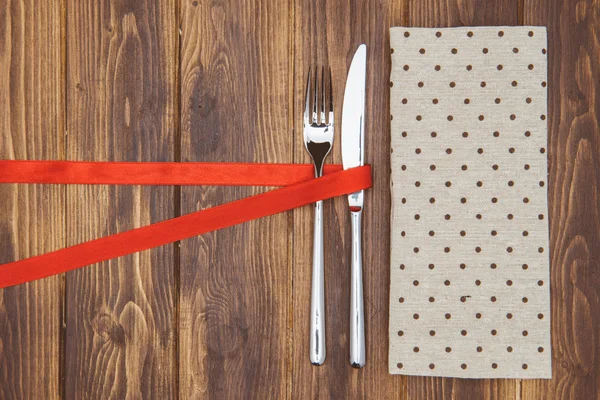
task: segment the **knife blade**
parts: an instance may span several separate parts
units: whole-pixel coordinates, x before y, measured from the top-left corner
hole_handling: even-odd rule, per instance
[[[366,74],[366,44],[361,44],[356,51],[348,73],[343,101],[342,118],[342,163],[344,169],[354,168],[364,165],[364,117]],[[350,364],[356,368],[362,368],[365,364],[364,307],[363,300],[361,227],[362,211],[364,204],[364,193],[362,190],[348,195],[349,207],[351,212],[352,230],[351,286],[350,323]]]

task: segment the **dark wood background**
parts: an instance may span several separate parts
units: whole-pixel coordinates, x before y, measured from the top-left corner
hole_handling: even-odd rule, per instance
[[[344,83],[353,51],[362,41],[368,45],[367,161],[373,165],[374,187],[366,198],[364,271],[368,366],[358,371],[348,366],[349,218],[345,198],[325,202],[325,229],[328,356],[325,366],[313,368],[308,361],[308,320],[311,267],[312,207],[307,207],[9,289],[0,290],[0,399],[278,398],[469,399],[595,399],[600,397],[600,220],[597,188],[600,183],[600,4],[595,0],[138,0],[62,0],[58,1],[0,0],[0,158],[5,159],[64,159],[68,160],[310,162],[302,144],[301,117],[305,76],[310,63],[332,66],[336,114],[340,117]],[[551,239],[553,380],[468,380],[394,376],[388,375],[389,215],[389,27],[398,25],[440,27],[466,25],[546,25],[549,30],[549,195]],[[258,193],[257,188],[0,185],[0,264]],[[331,162],[341,162],[339,129]]]

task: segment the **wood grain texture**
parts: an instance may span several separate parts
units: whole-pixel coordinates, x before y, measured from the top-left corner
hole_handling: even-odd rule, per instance
[[[62,47],[61,30],[62,25],[61,2],[10,1],[2,1],[0,8],[0,124],[0,158],[5,159],[64,159],[63,123]],[[39,281],[0,290],[0,399],[56,399],[60,397],[60,339],[62,296],[62,277],[56,276]],[[0,264],[47,252],[64,246],[64,187],[36,185],[0,185]]]
[[[480,0],[428,0],[424,1],[414,0],[408,0],[408,26],[427,27],[473,26],[482,25],[518,25],[518,0],[503,0],[492,2]],[[516,399],[520,391],[520,380],[461,379],[416,377],[408,377],[408,399],[416,399],[473,399]]]
[[[600,355],[598,329],[600,322],[600,280],[598,260],[600,256],[600,224],[598,190],[600,183],[599,159],[600,155],[600,71],[597,64],[600,54],[600,6],[597,1],[555,1],[525,0],[523,10],[525,24],[548,26],[548,50],[549,139],[548,143],[549,173],[548,195],[550,226],[551,293],[553,366],[553,378],[549,381],[523,381],[522,399],[600,399]]]
[[[406,377],[388,375],[387,366],[389,287],[389,214],[390,210],[389,95],[389,18],[387,2],[371,1],[354,1],[346,2],[331,0],[320,2],[301,0],[295,3],[295,113],[294,162],[311,162],[303,144],[302,133],[302,113],[304,108],[305,82],[309,65],[331,65],[334,84],[335,134],[333,153],[326,161],[332,163],[341,163],[341,116],[346,75],[356,48],[362,43],[367,43],[367,95],[365,131],[366,161],[373,166],[373,189],[366,191],[363,215],[363,270],[367,365],[361,370],[351,368],[349,361],[349,322],[351,228],[347,197],[341,197],[324,203],[324,226],[327,359],[322,367],[311,366],[308,359],[313,207],[306,207],[294,211],[293,241],[294,245],[293,328],[293,377],[292,398],[406,398]]]
[[[69,0],[67,4],[67,156],[69,160],[116,161],[173,161],[175,154],[177,88],[176,83],[178,26],[175,1]],[[81,269],[67,274],[66,319],[66,398],[175,398],[177,389],[176,346],[174,247],[164,246]],[[169,187],[87,186],[69,186],[67,193],[67,240],[70,245],[170,218],[174,213],[174,189]]]
[[[280,214],[181,242],[180,382],[181,398],[284,398],[289,388],[289,340],[291,295],[290,230],[289,214]],[[290,126],[292,54],[290,24],[291,16],[288,2],[276,0],[242,0],[228,1],[206,0],[181,2],[181,99],[182,161],[291,162],[293,133]],[[181,188],[181,214],[213,206],[261,192],[265,188],[221,187]]]

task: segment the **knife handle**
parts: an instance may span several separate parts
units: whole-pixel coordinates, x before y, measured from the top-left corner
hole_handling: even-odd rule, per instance
[[[323,365],[326,355],[325,332],[325,316],[324,293],[324,261],[323,238],[323,201],[318,201],[315,205],[313,251],[312,279],[311,288],[310,338],[310,360],[313,365]]]
[[[362,368],[365,364],[365,344],[364,321],[363,289],[362,274],[361,227],[362,213],[362,209],[358,211],[351,211],[352,231],[352,249],[351,272],[351,293],[350,316],[350,364],[355,368]]]

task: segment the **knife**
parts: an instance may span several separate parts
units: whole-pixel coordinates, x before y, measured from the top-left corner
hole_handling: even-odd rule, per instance
[[[366,66],[366,44],[361,44],[356,51],[348,73],[343,101],[342,120],[342,160],[344,170],[364,165],[364,117]],[[364,316],[362,270],[361,233],[361,222],[364,199],[364,192],[362,190],[348,195],[349,206],[351,214],[352,228],[351,290],[350,319],[350,364],[355,368],[362,368],[365,364],[365,349]]]

